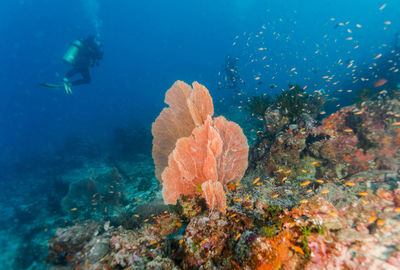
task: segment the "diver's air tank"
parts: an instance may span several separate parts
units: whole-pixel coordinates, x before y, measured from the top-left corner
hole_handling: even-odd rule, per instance
[[[66,53],[63,58],[63,60],[70,64],[74,64],[75,61],[81,47],[82,46],[82,42],[78,40],[74,40],[76,41],[72,42]]]

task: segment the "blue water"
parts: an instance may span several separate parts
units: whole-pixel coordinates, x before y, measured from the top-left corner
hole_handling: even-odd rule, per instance
[[[383,78],[390,80],[400,74],[387,70],[395,65],[386,61],[396,58],[393,48],[396,33],[400,31],[400,1],[355,0],[317,1],[205,0],[191,1],[183,0],[161,1],[50,0],[15,0],[0,2],[0,111],[0,162],[5,173],[26,159],[50,155],[62,147],[68,138],[77,137],[100,145],[107,150],[112,147],[110,141],[115,128],[131,126],[135,123],[142,128],[150,129],[151,124],[164,106],[164,93],[177,79],[187,82],[198,81],[208,88],[216,101],[224,98],[227,102],[216,103],[219,113],[228,112],[229,106],[238,104],[229,100],[239,92],[218,87],[226,55],[239,57],[238,66],[241,76],[246,82],[239,99],[245,102],[249,97],[266,93],[273,95],[292,82],[306,87],[309,92],[323,88],[332,97],[338,97],[330,109],[353,103],[354,92],[361,87],[372,86],[374,81]],[[73,95],[68,95],[62,90],[39,87],[38,82],[59,82],[69,67],[61,60],[70,42],[94,33],[104,45],[104,57],[100,65],[91,70],[92,84],[72,88]],[[32,184],[28,180],[11,178],[4,174],[0,180],[4,196],[10,196],[22,189],[27,192]],[[42,197],[48,196],[43,188],[39,188]],[[46,177],[40,182],[33,185],[46,185]],[[328,82],[322,77],[336,75]],[[361,77],[369,79],[366,83],[360,81]],[[271,89],[269,84],[276,84],[277,88]],[[382,58],[373,59],[380,53]],[[21,186],[15,187],[15,180]]]

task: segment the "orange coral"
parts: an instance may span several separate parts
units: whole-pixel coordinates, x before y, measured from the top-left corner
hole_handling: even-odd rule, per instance
[[[181,81],[177,81],[173,85],[166,93],[165,99],[165,103],[169,105],[169,108],[164,108],[152,126],[153,142],[153,146],[152,155],[154,160],[156,177],[161,182],[162,180],[161,175],[163,171],[168,165],[168,156],[175,147],[176,142],[179,138],[189,136],[196,125],[202,125],[208,114],[213,116],[213,106],[211,97],[205,87],[195,82],[193,84],[193,89],[187,84]]]
[[[194,129],[192,135],[188,137],[179,139],[174,150],[169,157],[169,164],[162,174],[163,184],[163,193],[164,201],[168,204],[175,204],[180,195],[190,195],[195,194],[199,187],[203,187],[203,183],[210,181],[216,181],[220,182],[220,186],[214,185],[213,191],[223,192],[223,184],[232,181],[237,181],[241,179],[247,167],[248,146],[247,141],[240,127],[236,124],[227,120],[223,117],[217,117],[214,122],[209,115],[204,124]],[[221,198],[225,198],[225,194],[206,194],[207,190],[202,189],[203,195],[207,200],[210,208],[220,208],[221,203],[214,204],[211,199],[207,199],[216,197]]]
[[[193,83],[193,90],[185,83],[178,81],[167,91],[165,102],[171,106],[163,110],[153,125],[152,132],[154,137],[153,142],[153,156],[156,167],[156,176],[163,185],[163,199],[168,204],[175,204],[180,195],[190,195],[195,194],[201,189],[210,208],[222,209],[225,204],[225,195],[223,186],[230,181],[238,181],[243,177],[248,164],[248,144],[242,130],[236,123],[228,121],[223,116],[212,119],[213,107],[211,96],[205,87],[197,83]]]
[[[258,266],[257,270],[272,270],[279,269],[289,261],[290,257],[290,252],[289,254],[290,249],[295,247],[292,242],[293,240],[288,231],[283,231],[277,235],[272,238],[267,240],[267,244],[269,247],[268,252],[262,256],[265,261]]]
[[[203,193],[205,197],[207,203],[210,209],[218,209],[223,212],[225,212],[226,200],[225,192],[221,183],[217,181],[212,181],[210,180],[205,182],[201,185]]]

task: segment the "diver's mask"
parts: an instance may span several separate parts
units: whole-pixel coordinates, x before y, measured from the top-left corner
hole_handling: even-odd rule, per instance
[[[63,58],[63,60],[70,64],[74,64],[75,62],[80,49],[82,46],[82,42],[78,40],[74,40],[76,41],[72,42],[66,53]]]

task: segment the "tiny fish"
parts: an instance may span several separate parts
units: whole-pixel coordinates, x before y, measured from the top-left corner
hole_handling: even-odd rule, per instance
[[[245,198],[246,201],[250,199],[249,198],[251,197],[247,196]]]
[[[235,241],[238,240],[241,235],[241,233],[240,233],[235,237]]]
[[[179,239],[179,244],[182,244],[183,243],[183,239],[181,239],[180,241]]]
[[[383,220],[377,220],[377,225],[380,226],[384,225],[385,221]]]
[[[337,217],[338,216],[337,212],[330,212],[329,215],[333,217]]]
[[[299,202],[303,204],[304,204],[308,202],[308,200],[306,199],[304,199]]]
[[[362,203],[366,205],[368,204],[368,202],[362,199],[361,198]]]
[[[305,192],[309,193],[312,192],[312,189],[309,189]]]
[[[374,83],[374,87],[376,88],[382,86],[387,83],[387,80],[383,78],[381,79],[380,79]]]
[[[359,115],[363,113],[362,111],[358,111],[354,113],[355,115]]]
[[[312,165],[317,165],[318,163],[318,161],[315,161],[310,164]]]
[[[272,198],[276,198],[280,195],[279,194],[276,194],[272,195]]]
[[[357,194],[360,196],[366,196],[369,194],[366,192],[361,192]]]
[[[256,184],[260,179],[260,177],[257,177],[253,182],[253,184]]]
[[[139,217],[139,215],[137,214],[135,214],[132,216]]]
[[[107,231],[108,231],[108,230],[110,226],[110,221],[108,221],[104,223],[104,230]]]
[[[349,186],[353,186],[356,184],[353,182],[346,182],[344,184]]]
[[[78,209],[76,208],[71,208],[70,211],[76,211]]]
[[[370,223],[376,222],[374,221],[378,218],[375,216],[373,216],[369,218],[367,222]]]
[[[241,202],[243,200],[240,198],[235,199],[236,202]]]
[[[292,170],[289,170],[285,171],[285,174],[289,174],[291,171]]]
[[[329,193],[329,190],[323,190],[322,189],[321,194],[325,194]]]
[[[353,130],[349,128],[350,129],[345,129],[342,131],[347,132],[349,133],[354,131]]]
[[[293,246],[293,249],[297,252],[303,255],[304,255],[304,253],[302,249],[301,248],[297,246]]]
[[[386,3],[384,3],[379,9],[379,10],[383,10],[386,6]]]
[[[400,122],[396,122],[392,123],[392,126],[399,126],[400,124]]]
[[[287,180],[287,177],[285,177],[280,181],[285,182],[283,181]]]
[[[323,183],[325,182],[321,179],[316,180],[317,183]]]
[[[310,181],[305,181],[299,185],[303,186],[306,186],[310,184]]]
[[[158,241],[153,241],[155,240],[152,241],[148,244],[152,245],[156,243]]]

